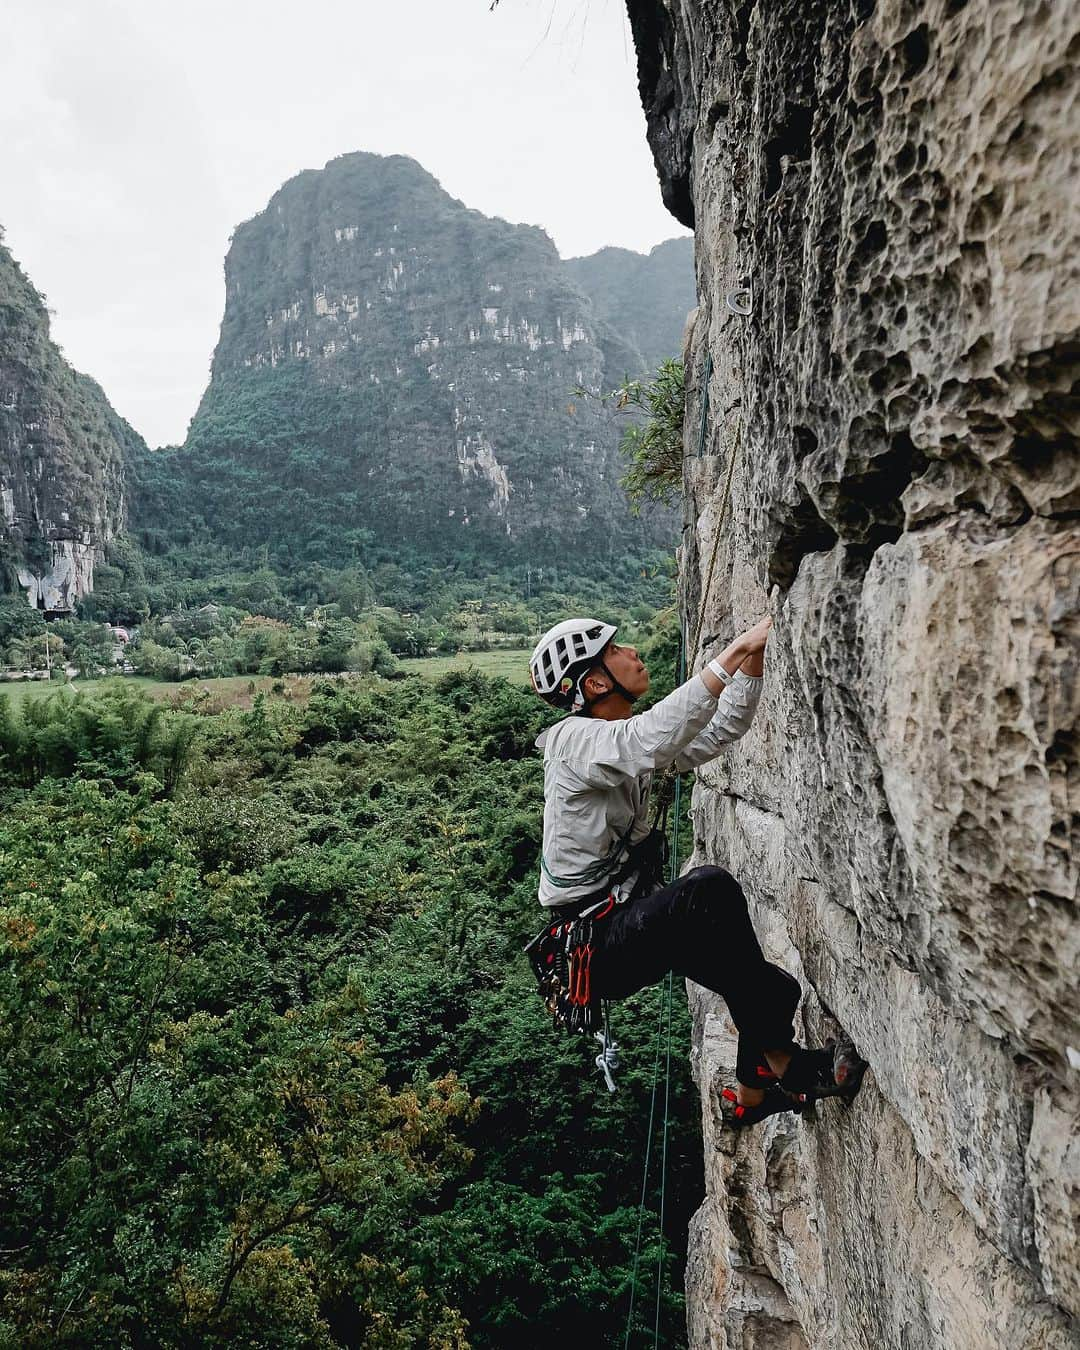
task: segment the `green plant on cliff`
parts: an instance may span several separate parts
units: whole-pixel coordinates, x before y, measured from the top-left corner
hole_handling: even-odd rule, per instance
[[[620,449],[630,464],[622,481],[636,511],[646,500],[672,505],[681,494],[683,455],[683,433],[685,409],[685,371],[681,360],[663,360],[652,377],[627,381],[609,396],[618,410],[641,419],[633,421],[623,432]]]

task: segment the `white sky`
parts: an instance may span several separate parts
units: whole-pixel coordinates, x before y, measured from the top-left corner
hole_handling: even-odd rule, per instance
[[[53,335],[73,365],[98,379],[116,408],[154,445],[180,440],[204,388],[223,305],[223,261],[231,229],[257,212],[286,178],[351,150],[410,154],[471,208],[547,228],[564,257],[615,244],[641,251],[684,231],[662,206],[637,95],[634,54],[622,0],[503,0],[493,14],[487,0],[6,0],[0,59],[0,220],[7,244],[54,311]]]

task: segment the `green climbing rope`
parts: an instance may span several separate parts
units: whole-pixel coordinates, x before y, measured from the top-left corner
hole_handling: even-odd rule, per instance
[[[654,1316],[654,1347],[659,1346],[665,1241],[664,1228],[666,1197],[667,1149],[669,1131],[673,989],[673,977],[670,971],[660,989],[660,994],[654,1060],[653,1079],[631,1283],[631,1293],[624,1339],[624,1350],[628,1350],[633,1323],[654,1126],[660,1078],[659,1069],[662,1042],[666,1028],[666,1050],[661,1140],[659,1215],[659,1247],[657,1261]],[[679,832],[681,816],[681,776],[675,776],[672,834],[670,852],[669,885],[679,876]],[[676,684],[682,684],[686,678],[686,642],[684,633],[680,642]]]
[[[669,1127],[673,998],[673,974],[669,972],[666,979],[662,1001],[662,1016],[666,1017],[666,1051],[660,1180],[660,1195],[658,1220],[659,1232],[659,1246],[657,1262],[654,1327],[654,1348],[659,1346],[663,1265],[665,1242],[664,1226],[666,1201],[667,1150]],[[680,869],[679,840],[681,817],[681,790],[682,780],[680,774],[675,782],[669,880],[672,884],[678,878]],[[680,643],[677,683],[681,685],[686,680],[686,648],[684,636]]]

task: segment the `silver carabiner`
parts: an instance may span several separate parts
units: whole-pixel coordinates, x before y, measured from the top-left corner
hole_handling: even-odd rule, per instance
[[[601,1050],[595,1059],[595,1065],[603,1074],[609,1092],[613,1093],[617,1090],[613,1072],[619,1066],[618,1045],[614,1040],[609,1040],[607,1034],[603,1031],[595,1031],[594,1035],[601,1045]]]

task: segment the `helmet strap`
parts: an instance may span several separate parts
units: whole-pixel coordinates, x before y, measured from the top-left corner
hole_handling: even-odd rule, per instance
[[[597,660],[589,670],[598,668],[603,671],[612,684],[611,688],[593,698],[586,701],[580,712],[584,715],[590,715],[592,708],[601,701],[615,694],[621,695],[632,706],[638,696],[627,690],[614,676],[603,660]]]

